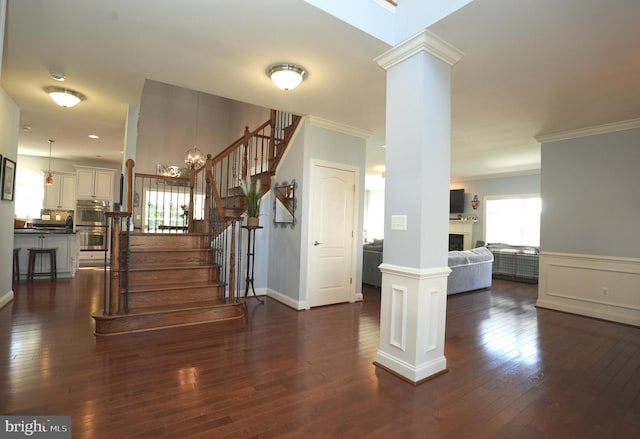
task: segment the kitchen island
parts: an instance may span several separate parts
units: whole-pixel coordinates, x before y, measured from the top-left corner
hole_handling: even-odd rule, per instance
[[[74,277],[78,266],[78,248],[76,240],[76,234],[73,230],[63,229],[56,229],[48,230],[23,228],[25,229],[14,229],[14,248],[20,248],[19,256],[20,274],[20,280],[26,280],[28,270],[29,248],[57,248],[56,254],[57,278],[69,278]],[[49,258],[38,257],[36,261],[36,272],[47,271],[49,268]]]

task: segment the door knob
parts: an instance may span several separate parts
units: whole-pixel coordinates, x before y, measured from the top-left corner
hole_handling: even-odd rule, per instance
[[[313,245],[316,246],[320,245],[321,244],[323,243],[316,241],[314,241]]]

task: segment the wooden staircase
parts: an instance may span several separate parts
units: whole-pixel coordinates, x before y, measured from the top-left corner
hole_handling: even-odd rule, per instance
[[[126,284],[129,284],[128,298],[120,297],[120,306],[128,308],[128,312],[110,315],[99,312],[91,314],[95,321],[95,334],[101,336],[131,333],[174,327],[201,324],[243,318],[245,308],[241,302],[228,303],[223,297],[223,287],[218,282],[218,267],[212,263],[212,252],[207,234],[166,234],[132,233],[128,236],[130,251],[127,278],[121,280],[126,295]],[[122,250],[121,254],[124,258],[127,254]]]
[[[236,261],[239,221],[246,208],[246,200],[238,185],[241,178],[261,179],[261,196],[270,190],[271,180],[302,118],[292,114],[271,110],[269,119],[252,131],[247,128],[242,136],[214,157],[208,154],[204,167],[192,169],[188,178],[183,179],[145,174],[136,175],[134,184],[133,160],[127,160],[127,211],[106,213],[110,223],[112,244],[108,286],[104,291],[102,309],[91,314],[95,321],[95,335],[102,336],[124,334],[243,318],[245,309],[244,302],[236,300]],[[188,226],[173,224],[160,224],[164,229],[156,228],[158,224],[137,224],[132,219],[146,216],[141,211],[146,201],[134,205],[133,198],[134,186],[138,197],[153,188],[154,192],[176,194],[184,185],[189,193]],[[194,193],[204,191],[205,198],[200,213],[195,215]],[[155,199],[153,204],[162,214],[154,213],[154,220],[166,218],[163,204],[172,205]],[[151,231],[171,229],[172,233],[145,233]]]

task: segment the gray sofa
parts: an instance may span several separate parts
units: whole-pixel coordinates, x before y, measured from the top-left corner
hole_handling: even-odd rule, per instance
[[[382,275],[378,267],[382,263],[383,249],[383,240],[374,240],[374,242],[363,245],[363,255],[362,278],[362,283],[368,284],[373,286],[380,287],[381,285]]]
[[[448,279],[447,295],[454,294],[488,287],[492,286],[492,275],[493,255],[486,247],[480,247],[464,251],[452,251],[448,253],[448,265],[452,271]],[[373,240],[375,242],[363,245],[363,259],[362,282],[369,285],[381,287],[382,275],[378,267],[382,263],[383,251],[383,240]]]
[[[494,258],[492,253],[485,246],[463,251],[450,251],[448,254],[448,266],[452,271],[448,278],[447,289],[447,295],[470,291],[492,286],[492,267]]]

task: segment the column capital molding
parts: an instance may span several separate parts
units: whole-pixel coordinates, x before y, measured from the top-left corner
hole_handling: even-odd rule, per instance
[[[384,274],[390,274],[418,280],[443,278],[444,277],[448,277],[452,270],[448,266],[442,267],[416,268],[399,266],[386,263],[381,263],[378,268]]]
[[[426,29],[410,37],[374,59],[380,66],[386,70],[399,63],[422,51],[426,52],[430,54],[452,66],[458,62],[463,56],[463,52],[431,32]]]

